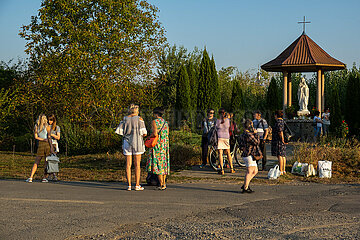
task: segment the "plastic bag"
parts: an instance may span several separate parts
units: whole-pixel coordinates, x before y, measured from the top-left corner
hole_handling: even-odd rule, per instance
[[[308,164],[306,163],[301,163],[296,161],[293,165],[291,172],[293,174],[301,175],[305,175],[306,173],[307,167],[308,169]]]
[[[310,164],[306,167],[305,172],[305,176],[308,177],[312,176],[316,176],[316,171],[313,165],[314,164]]]
[[[274,166],[276,167],[270,169],[268,173],[268,179],[274,180],[278,178],[280,175],[279,165]]]
[[[332,176],[332,162],[330,161],[318,161],[318,167],[319,177],[322,178],[331,178]]]

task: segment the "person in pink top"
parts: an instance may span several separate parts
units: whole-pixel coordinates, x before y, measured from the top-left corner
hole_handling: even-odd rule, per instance
[[[225,109],[221,108],[219,111],[219,117],[220,117],[216,122],[216,128],[218,136],[218,143],[217,147],[219,155],[220,166],[221,170],[219,170],[219,174],[224,175],[223,165],[223,151],[226,154],[230,165],[231,171],[231,173],[235,173],[234,168],[233,170],[232,158],[230,152],[230,126],[231,128],[230,119],[226,118],[226,114]]]

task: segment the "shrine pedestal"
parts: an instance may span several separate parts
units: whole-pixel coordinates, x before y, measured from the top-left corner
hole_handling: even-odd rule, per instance
[[[303,119],[288,119],[290,120],[286,120],[286,122],[289,127],[294,134],[295,135],[292,139],[291,141],[311,142],[313,141],[315,132],[313,125],[312,127],[313,120]]]

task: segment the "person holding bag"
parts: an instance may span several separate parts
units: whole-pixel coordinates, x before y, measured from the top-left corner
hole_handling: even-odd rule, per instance
[[[144,121],[139,115],[139,105],[131,104],[129,108],[129,115],[124,117],[124,118],[120,123],[115,132],[116,133],[123,136],[123,153],[126,157],[126,176],[128,184],[127,190],[130,191],[132,190],[131,181],[131,170],[132,160],[134,157],[135,173],[135,179],[136,183],[135,187],[135,191],[141,191],[145,189],[140,185],[140,178],[141,170],[140,166],[141,156],[145,151],[145,148],[143,139],[147,134]]]
[[[48,175],[47,170],[46,157],[50,155],[51,153],[55,154],[54,149],[51,140],[51,129],[49,125],[48,126],[47,118],[45,114],[40,114],[36,122],[35,128],[34,129],[34,133],[35,139],[39,141],[37,151],[35,162],[32,168],[30,176],[25,182],[32,183],[34,175],[42,158],[44,158],[45,162],[43,179],[42,180],[43,183],[47,183],[48,181],[46,177]]]
[[[283,112],[282,110],[279,110],[275,111],[275,118],[276,122],[273,128],[273,133],[272,137],[271,148],[272,156],[276,156],[278,158],[280,170],[280,175],[286,174],[285,168],[286,164],[286,144],[285,140],[284,133],[286,127],[286,123],[283,119]]]
[[[157,175],[160,183],[158,190],[166,190],[166,176],[170,174],[170,166],[169,143],[169,127],[167,122],[163,118],[163,114],[164,112],[162,108],[156,107],[153,111],[153,115],[155,119],[151,122],[151,133],[150,138],[157,139],[155,145],[150,149],[146,166],[147,172]]]
[[[258,173],[257,160],[259,160],[263,157],[259,147],[260,141],[259,137],[257,133],[256,129],[254,129],[253,123],[250,119],[246,119],[244,123],[244,130],[243,134],[239,138],[239,146],[243,151],[241,155],[245,163],[247,170],[246,174],[244,178],[244,183],[241,188],[243,193],[250,193],[255,192],[250,189],[249,185],[254,176]]]

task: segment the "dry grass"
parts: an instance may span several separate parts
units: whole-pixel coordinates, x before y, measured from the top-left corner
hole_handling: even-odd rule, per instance
[[[307,143],[296,144],[294,148],[292,161],[289,163],[299,162],[313,164],[316,169],[319,161],[324,160],[332,161],[332,179],[321,179],[317,177],[305,178],[304,177],[304,181],[321,182],[337,183],[338,182],[360,182],[360,144],[355,140],[345,140],[341,141],[340,141],[327,142],[329,143],[324,142],[315,145]]]

